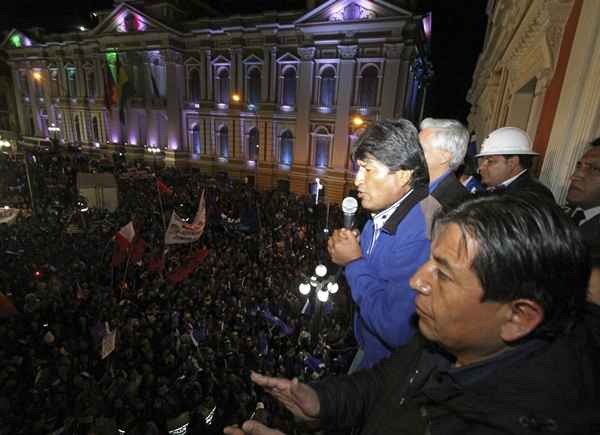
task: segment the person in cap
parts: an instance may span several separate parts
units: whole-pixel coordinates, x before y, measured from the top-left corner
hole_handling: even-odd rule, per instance
[[[483,142],[480,152],[475,156],[479,161],[479,169],[482,183],[487,187],[488,191],[505,191],[511,193],[529,192],[555,202],[554,196],[548,188],[532,177],[530,171],[533,163],[533,159],[538,153],[532,150],[532,144],[527,132],[515,127],[504,127],[491,132]]]
[[[576,227],[558,207],[541,198],[527,198],[517,195],[491,195],[472,199],[438,216],[434,223],[431,258],[412,276],[411,285],[417,291],[416,303],[419,331],[415,338],[373,368],[307,385],[297,381],[252,374],[252,380],[276,398],[302,421],[347,433],[354,427],[361,434],[413,434],[476,435],[541,433],[595,435],[600,423],[600,356],[581,320],[590,269],[587,249]],[[239,428],[225,428],[226,435],[270,435],[281,434],[255,421],[247,421]]]

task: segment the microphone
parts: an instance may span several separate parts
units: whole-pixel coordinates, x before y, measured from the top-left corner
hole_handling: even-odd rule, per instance
[[[343,219],[343,224],[344,228],[351,230],[353,229],[354,225],[355,216],[358,208],[358,201],[353,197],[349,196],[344,199],[342,203]]]

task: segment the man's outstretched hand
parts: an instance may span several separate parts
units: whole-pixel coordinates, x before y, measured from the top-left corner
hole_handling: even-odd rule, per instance
[[[297,417],[307,422],[314,421],[319,417],[320,409],[320,404],[318,396],[314,389],[307,385],[299,382],[296,378],[292,380],[281,378],[268,377],[254,372],[252,372],[251,377],[252,381],[263,388],[267,392],[275,398]]]

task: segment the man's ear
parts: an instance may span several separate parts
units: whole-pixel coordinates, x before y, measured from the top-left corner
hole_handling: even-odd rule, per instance
[[[521,169],[521,165],[519,156],[518,155],[514,155],[512,156],[511,156],[507,159],[509,163],[512,170],[516,172],[517,170]]]
[[[526,336],[536,329],[542,322],[544,318],[543,308],[538,303],[528,299],[518,299],[507,303],[507,310],[505,322],[501,325],[501,338],[506,342],[513,342]]]
[[[413,170],[404,170],[400,169],[395,172],[394,173],[395,180],[397,185],[401,187],[403,187],[410,184],[412,178]]]

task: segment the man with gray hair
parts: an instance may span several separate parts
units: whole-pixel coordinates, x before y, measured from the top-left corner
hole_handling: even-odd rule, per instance
[[[443,119],[425,118],[420,125],[419,140],[423,148],[430,176],[429,195],[421,204],[425,216],[428,222],[428,228],[430,228],[432,219],[435,213],[440,209],[446,210],[452,206],[463,202],[469,198],[470,194],[458,180],[453,172],[462,164],[466,153],[470,136],[467,130],[459,121],[451,119]]]

